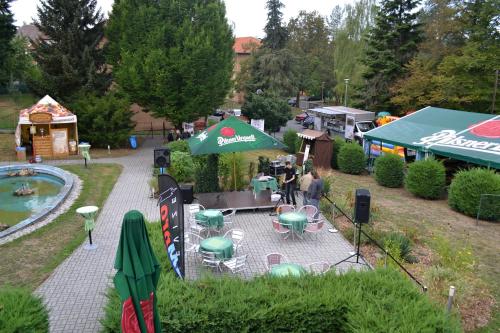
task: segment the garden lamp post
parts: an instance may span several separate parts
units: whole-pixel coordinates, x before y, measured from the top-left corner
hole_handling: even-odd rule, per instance
[[[347,107],[347,97],[348,87],[349,79],[347,78],[344,79],[345,85],[345,91],[344,106]]]
[[[91,232],[95,227],[95,218],[97,214],[97,212],[99,208],[96,206],[85,206],[77,209],[76,212],[80,215],[85,219],[84,227],[86,232],[88,232],[89,238],[89,244],[88,244],[83,247],[87,250],[95,250],[97,247],[97,245],[93,244],[92,239]]]

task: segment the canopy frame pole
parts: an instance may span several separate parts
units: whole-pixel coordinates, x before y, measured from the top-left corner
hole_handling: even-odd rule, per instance
[[[236,174],[236,165],[235,156],[235,152],[233,152],[233,169],[234,185],[234,190],[237,191],[237,187]]]

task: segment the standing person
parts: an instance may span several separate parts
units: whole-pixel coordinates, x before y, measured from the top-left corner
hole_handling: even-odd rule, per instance
[[[313,177],[310,170],[300,178],[300,190],[302,191],[303,197],[303,204],[304,206],[308,204],[308,198],[309,194],[308,191],[311,183],[313,179]]]
[[[167,141],[170,142],[174,141],[173,130],[170,130],[167,136]]]
[[[176,132],[176,140],[181,140],[181,133],[179,129],[177,129]]]
[[[295,207],[296,205],[296,201],[294,193],[295,186],[296,180],[296,169],[294,168],[293,167],[289,161],[286,162],[285,170],[285,174],[286,194],[286,200],[287,204],[290,204],[290,195],[291,193],[292,202]]]
[[[319,203],[322,195],[323,189],[323,181],[319,176],[319,175],[315,169],[312,173],[313,179],[310,186],[308,190],[309,198],[309,204],[310,204],[317,208],[317,212],[313,218],[317,219],[319,215]]]

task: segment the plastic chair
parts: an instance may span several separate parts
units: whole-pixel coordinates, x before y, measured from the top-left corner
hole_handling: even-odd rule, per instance
[[[315,216],[318,212],[318,210],[315,206],[309,205],[305,205],[299,209],[299,212],[306,214],[308,221],[309,222],[313,222],[315,218]]]
[[[229,260],[225,261],[222,262],[223,266],[224,266],[230,270],[232,274],[238,273],[242,271],[246,268],[247,254],[241,256],[233,258]]]
[[[310,271],[315,274],[323,274],[330,270],[330,264],[326,262],[314,262],[309,265],[309,267]]]
[[[238,249],[242,247],[242,242],[245,234],[243,230],[241,229],[231,229],[226,232],[223,237],[226,238],[230,238],[233,242],[233,247],[235,254],[238,250]]]
[[[278,220],[274,220],[272,221],[273,229],[276,233],[283,235],[285,235],[287,236],[283,238],[286,239],[289,237],[290,233],[291,225],[285,225],[281,224]],[[289,227],[287,228],[286,226],[287,226]]]
[[[205,210],[205,208],[203,205],[199,204],[190,204],[189,209],[189,216],[190,220],[194,220],[195,218],[195,214],[200,211],[203,210]]]
[[[235,215],[236,214],[236,210],[234,209],[229,209],[227,210],[223,210],[222,212],[224,220],[224,225],[228,225],[231,226],[233,222],[232,219]]]
[[[288,260],[283,254],[279,253],[269,253],[271,254],[267,254],[265,258],[266,269],[270,272],[272,267],[272,266],[282,264],[280,263],[288,262]]]
[[[278,205],[277,211],[278,215],[284,213],[291,212],[295,212],[295,207],[292,205],[280,205],[279,207]]]
[[[196,234],[190,232],[186,232],[184,238],[185,248],[185,252],[189,254],[192,254],[196,256],[199,254],[200,243],[203,238]]]
[[[306,233],[316,234],[316,240],[317,238],[317,234],[320,232],[324,225],[324,221],[323,220],[319,220],[321,221],[310,223],[308,223],[305,228],[304,231]]]

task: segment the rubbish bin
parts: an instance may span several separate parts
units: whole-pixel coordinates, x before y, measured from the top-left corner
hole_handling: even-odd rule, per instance
[[[16,153],[18,162],[19,161],[26,161],[26,147],[16,147]]]
[[[135,135],[131,135],[129,139],[130,145],[132,149],[136,149],[137,147],[137,140]]]

